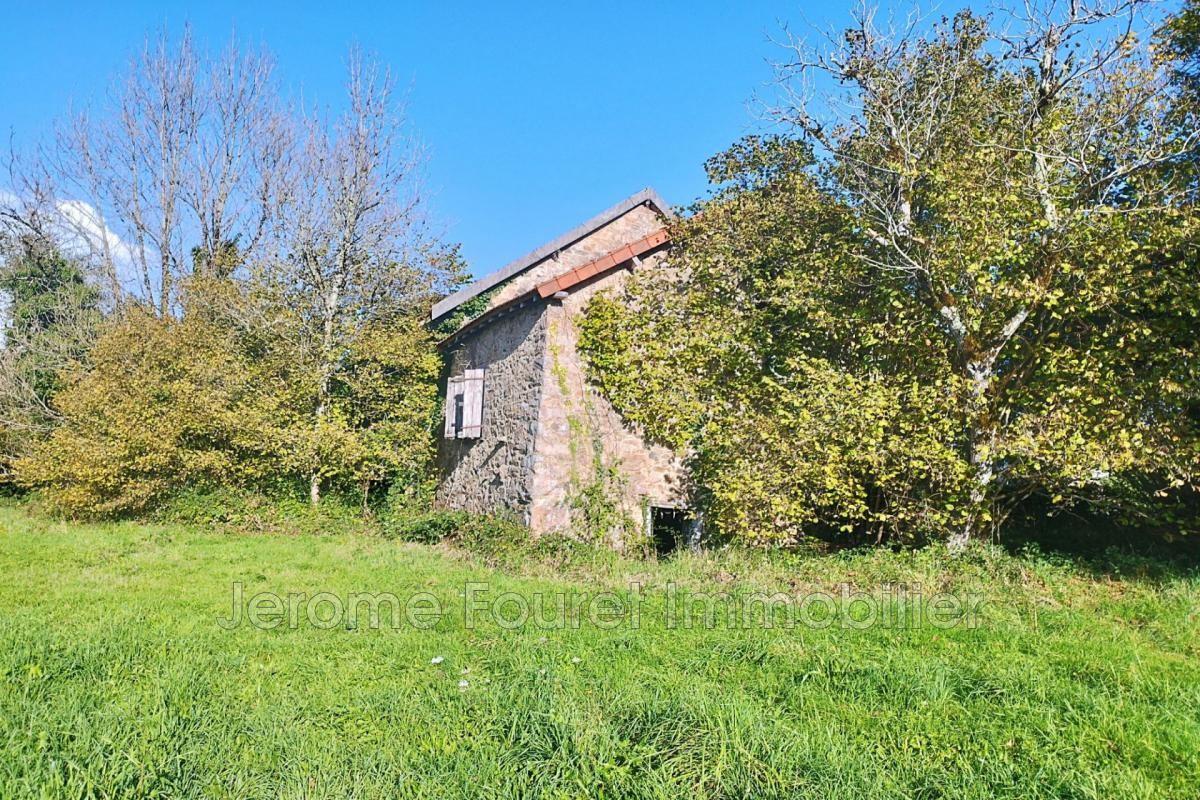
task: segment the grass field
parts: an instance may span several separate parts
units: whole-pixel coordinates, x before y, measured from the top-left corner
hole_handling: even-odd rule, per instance
[[[19,506],[0,506],[0,795],[4,797],[728,797],[771,798],[958,797],[1195,798],[1200,784],[1200,582],[1194,572],[1130,558],[1089,564],[988,550],[955,561],[937,550],[904,554],[870,552],[783,561],[734,552],[682,556],[657,565],[609,558],[534,561],[499,571],[446,547],[406,544],[350,532],[323,535],[240,534],[197,527],[62,524],[27,516]],[[686,630],[668,607],[686,592],[723,591],[733,595],[713,607],[723,613],[753,590],[829,591],[846,581],[869,593],[894,580],[983,599],[978,626],[865,627],[834,619],[827,627],[697,624]],[[307,623],[224,628],[237,582],[253,594],[388,592],[440,605],[444,613],[430,630],[385,613],[379,628],[343,620],[328,630]],[[609,588],[640,614],[603,627],[584,620],[577,630],[536,619],[517,629],[479,612],[467,626],[464,594],[486,601],[505,593],[579,596]]]

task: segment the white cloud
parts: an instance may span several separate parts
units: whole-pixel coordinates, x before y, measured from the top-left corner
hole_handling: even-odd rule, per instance
[[[59,200],[56,205],[64,223],[63,248],[77,255],[97,255],[105,258],[106,252],[119,267],[133,264],[133,250],[122,239],[119,235],[108,226],[99,210],[90,204],[79,200]]]
[[[114,230],[107,225],[98,209],[83,200],[57,200],[54,205],[59,217],[58,223],[50,233],[54,235],[59,246],[71,255],[81,258],[105,254],[105,245],[113,261],[119,265],[133,263],[133,251]],[[14,209],[18,213],[31,210],[30,204],[9,189],[0,188],[0,208]]]
[[[50,221],[49,234],[63,253],[72,258],[92,265],[94,275],[101,275],[111,267],[126,290],[136,293],[140,290],[139,268],[135,260],[136,249],[106,222],[104,215],[95,205],[79,199],[55,199],[50,210],[58,213],[46,214],[43,206],[43,218]],[[11,190],[0,188],[0,207],[9,207],[19,210],[29,210],[31,203]]]

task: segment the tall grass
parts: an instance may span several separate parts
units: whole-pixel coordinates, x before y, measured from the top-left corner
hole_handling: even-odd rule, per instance
[[[419,545],[351,532],[247,535],[182,524],[61,525],[0,505],[0,797],[749,797],[758,798],[967,797],[1194,798],[1200,782],[1200,581],[1189,569],[1120,559],[1082,564],[1034,552],[1014,556],[990,548],[956,560],[937,550],[901,554],[873,551],[801,559],[733,551],[682,555],[658,564],[581,553],[559,543],[484,561],[443,544]],[[667,627],[668,591],[830,590],[843,581],[864,590],[899,581],[984,596],[982,624],[972,629]],[[435,627],[221,628],[236,581],[250,592],[430,592],[449,611]],[[469,581],[523,594],[642,589],[641,627],[509,630],[486,618],[470,629],[463,623],[464,590]]]

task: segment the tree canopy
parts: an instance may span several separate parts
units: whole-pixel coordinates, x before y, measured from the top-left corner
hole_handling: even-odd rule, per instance
[[[4,256],[0,290],[10,293],[10,346],[4,350],[0,409],[16,408],[41,425],[18,438],[6,424],[6,470],[62,510],[75,515],[133,513],[148,509],[186,487],[229,486],[289,494],[302,490],[316,506],[327,489],[368,502],[386,488],[400,496],[420,496],[429,489],[439,359],[424,323],[430,303],[463,280],[458,250],[433,229],[424,211],[420,152],[413,145],[388,72],[357,51],[350,54],[345,102],[338,113],[300,106],[282,96],[269,53],[229,47],[213,57],[185,34],[151,38],[107,100],[60,124],[54,141],[11,169],[17,191],[0,212],[6,238],[47,243],[34,252]],[[91,313],[88,339],[66,336],[81,308]],[[50,340],[75,358],[44,359]],[[22,402],[12,401],[24,383],[30,388]]]
[[[594,377],[628,417],[691,455],[700,490],[721,529],[753,540],[792,539],[814,524],[904,538],[946,536],[958,543],[990,534],[1013,509],[1035,494],[1057,509],[1076,503],[1120,506],[1123,484],[1153,474],[1161,492],[1193,482],[1196,466],[1197,317],[1200,309],[1195,251],[1198,223],[1193,195],[1170,175],[1197,151],[1197,130],[1181,121],[1172,62],[1156,59],[1139,38],[1142,3],[1090,4],[1040,10],[1007,25],[966,10],[925,28],[886,29],[867,13],[826,51],[795,42],[779,72],[785,99],[775,111],[788,134],[748,139],[708,163],[717,189],[676,232],[673,284],[634,279],[625,298],[597,300],[584,332]],[[823,75],[845,91],[819,99],[805,93]]]

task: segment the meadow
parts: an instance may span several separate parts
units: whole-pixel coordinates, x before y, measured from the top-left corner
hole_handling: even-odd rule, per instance
[[[959,558],[937,548],[899,553],[871,550],[786,558],[735,550],[683,554],[656,563],[568,549],[491,560],[449,545],[400,542],[358,525],[301,533],[178,524],[76,524],[41,518],[16,505],[0,505],[0,797],[242,797],[321,798],[429,797],[980,798],[1195,798],[1200,781],[1200,579],[1191,567],[1114,553],[1088,561],[986,546]],[[840,598],[844,586],[901,605],[880,586],[920,586],[927,606],[935,593],[978,600],[975,624],[952,612],[949,624],[864,624],[839,600],[838,615],[795,624],[735,624],[724,612],[757,591]],[[404,602],[420,597],[414,613],[338,618],[329,595],[313,623],[304,606],[289,620],[288,596],[325,592],[343,601],[355,592],[390,593]],[[573,625],[569,614],[514,623],[522,599],[595,596],[604,591],[607,605]],[[686,626],[671,609],[703,594],[724,593]],[[256,624],[248,624],[244,602],[261,595]],[[489,604],[506,593],[508,617]],[[230,620],[240,591],[243,620]]]

